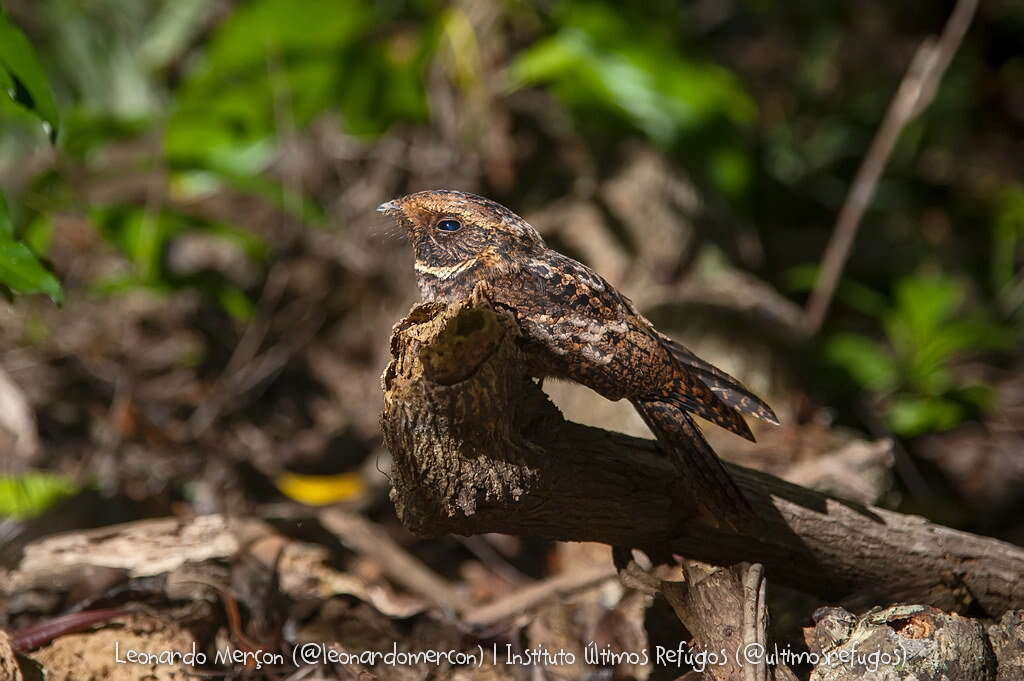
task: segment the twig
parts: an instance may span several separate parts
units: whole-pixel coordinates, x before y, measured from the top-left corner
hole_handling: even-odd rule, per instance
[[[469,551],[485,566],[502,579],[511,584],[516,584],[530,580],[527,576],[513,565],[491,545],[483,534],[465,537],[456,535],[455,539]]]
[[[862,218],[874,195],[881,175],[905,126],[931,104],[943,75],[959,47],[975,13],[978,0],[958,0],[938,42],[928,38],[917,50],[862,163],[841,209],[832,236],[825,253],[818,279],[806,308],[805,325],[811,335],[816,334],[822,325],[849,255]]]
[[[28,652],[47,644],[59,637],[69,634],[81,632],[95,625],[132,614],[130,610],[117,608],[86,611],[62,615],[46,620],[25,628],[9,632],[11,647],[15,650],[21,652]]]
[[[453,586],[388,537],[382,529],[360,515],[336,509],[329,509],[322,512],[319,518],[324,527],[336,535],[345,544],[356,551],[374,557],[385,574],[414,593],[450,612],[461,611],[465,605],[465,598]]]
[[[556,576],[525,587],[507,596],[488,604],[467,611],[463,619],[466,623],[478,627],[485,627],[538,606],[557,596],[562,596],[594,586],[615,577],[617,572],[613,566],[607,565],[577,571]]]
[[[28,463],[39,451],[39,441],[34,414],[31,406],[19,386],[9,376],[2,365],[0,365],[0,448],[10,455],[0,469],[0,474],[13,474],[14,470],[7,470],[8,464],[22,466]]]
[[[195,409],[187,423],[194,437],[201,437],[216,421],[227,413],[241,409],[247,400],[255,397],[256,389],[282,370],[315,336],[324,320],[323,312],[304,301],[297,301],[284,311],[304,304],[304,317],[293,327],[285,339],[258,354],[257,352],[269,333],[273,307],[284,290],[287,274],[276,277],[272,269],[265,286],[256,318],[250,322],[224,370],[216,380],[206,400]]]
[[[754,643],[767,647],[767,606],[765,601],[766,587],[763,566],[758,562],[747,568],[743,574],[742,586],[743,600],[743,643]],[[754,662],[749,662],[743,666],[743,681],[768,681],[768,667],[763,657]]]
[[[236,345],[226,366],[216,380],[208,398],[193,412],[188,421],[188,426],[194,437],[200,437],[219,417],[223,405],[238,394],[238,388],[234,385],[238,380],[237,375],[256,358],[259,349],[269,332],[272,313],[284,292],[287,285],[288,277],[287,271],[276,266],[268,272],[260,297],[258,308],[252,320],[248,322],[239,341]]]

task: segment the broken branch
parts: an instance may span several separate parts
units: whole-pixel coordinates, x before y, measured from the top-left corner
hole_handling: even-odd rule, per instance
[[[641,549],[656,558],[675,554],[719,565],[759,561],[772,581],[852,606],[886,602],[917,602],[959,612],[974,604],[995,616],[1024,605],[1018,577],[1024,572],[1024,548],[934,524],[926,520],[831,497],[740,466],[727,466],[756,511],[757,521],[735,534],[702,524],[675,471],[652,442],[566,421],[524,369],[514,319],[480,299],[447,306],[435,303],[417,306],[395,329],[391,346],[393,358],[384,374],[385,404],[381,428],[394,459],[392,500],[405,527],[421,535],[503,533],[569,541],[592,541]]]

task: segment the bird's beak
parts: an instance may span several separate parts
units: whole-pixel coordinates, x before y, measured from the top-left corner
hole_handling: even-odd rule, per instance
[[[387,215],[393,215],[397,213],[401,210],[397,200],[393,200],[381,204],[376,210],[380,213]]]

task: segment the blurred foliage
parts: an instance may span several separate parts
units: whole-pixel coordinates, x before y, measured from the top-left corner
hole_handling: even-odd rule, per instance
[[[637,28],[618,6],[594,2],[560,2],[552,17],[556,28],[553,36],[538,41],[521,52],[511,64],[512,82],[519,86],[543,84],[551,88],[556,95],[576,110],[582,121],[599,110],[620,114],[629,123],[660,144],[667,146],[678,139],[681,133],[699,131],[712,119],[720,117],[742,126],[749,126],[756,116],[756,105],[732,72],[712,62],[681,57],[673,43],[668,25],[644,32],[644,40],[636,40]]]
[[[340,113],[348,132],[358,135],[381,134],[398,120],[425,119],[427,112],[421,76],[429,42],[428,31],[417,31],[383,42],[375,29],[389,17],[378,3],[350,2],[307,2],[299,13],[289,0],[260,0],[241,7],[214,32],[199,63],[178,86],[165,137],[165,151],[172,166],[208,170],[229,182],[258,174],[273,156],[275,140],[290,128],[306,125],[318,114],[331,109]]]
[[[51,140],[55,139],[58,131],[58,117],[56,105],[44,72],[30,43],[20,30],[0,11],[0,86],[15,104],[39,117],[46,127]],[[16,238],[6,200],[0,195],[0,292],[11,291],[18,293],[44,293],[58,303],[62,297],[62,292],[56,277],[43,266],[30,248]]]
[[[895,286],[894,300],[878,310],[879,320],[885,331],[885,341],[880,341],[856,332],[839,332],[827,339],[824,352],[829,362],[847,371],[855,383],[870,391],[886,404],[889,428],[899,436],[912,436],[934,430],[947,430],[985,406],[989,390],[983,385],[967,382],[956,377],[953,363],[964,354],[1012,348],[1012,330],[993,321],[979,309],[965,311],[966,284],[962,281],[934,274],[921,274],[900,279]]]
[[[1024,315],[1024,273],[1019,266],[1019,255],[1024,248],[1024,185],[1016,184],[1004,190],[997,202],[992,251],[991,283],[997,299],[1005,313],[1010,316],[1016,316],[1018,320]]]
[[[44,123],[51,141],[58,135],[58,113],[54,98],[45,74],[31,45],[22,32],[4,15],[0,13],[0,85],[9,95],[14,102],[37,115]]]
[[[574,112],[576,121],[596,137],[615,129],[618,135],[627,134],[632,127],[666,149],[720,128],[723,134],[706,158],[699,158],[695,147],[690,149],[691,162],[704,160],[711,181],[724,193],[735,197],[746,191],[751,159],[730,141],[755,123],[757,105],[733,72],[707,59],[687,58],[679,51],[672,24],[679,19],[678,12],[636,12],[619,4],[575,0],[557,3],[550,18],[553,34],[526,47],[509,65],[512,87],[544,85]],[[668,22],[657,21],[661,14]]]
[[[0,476],[0,519],[8,517],[15,518],[26,518],[38,515],[59,501],[70,496],[76,492],[75,486],[66,478],[46,472],[32,472],[16,476]]]
[[[626,141],[649,143],[699,188],[712,224],[732,226],[709,235],[722,242],[739,234],[747,247],[725,246],[733,260],[802,300],[850,181],[916,44],[940,27],[948,7],[875,3],[618,3],[607,0],[561,0],[553,3],[323,0],[223,0],[93,0],[6,0],[9,19],[0,14],[0,83],[14,100],[0,103],[0,181],[18,210],[0,204],[0,283],[15,292],[41,292],[59,300],[60,286],[41,261],[54,247],[54,223],[69,216],[87,221],[121,255],[125,266],[82,283],[88,291],[110,294],[142,287],[157,292],[196,290],[238,323],[250,318],[279,243],[271,244],[238,213],[202,210],[208,200],[238,195],[267,204],[297,226],[334,228],[330,196],[310,190],[281,170],[288,147],[317,125],[355,146],[372,144],[397,130],[416,129],[446,116],[465,123],[448,143],[485,149],[507,110],[515,125],[545,127],[553,141],[512,153],[522,188],[483,185],[480,189],[518,207],[526,196],[555,201],[565,184],[551,157],[571,157],[580,141],[601,173],[617,165]],[[826,363],[843,369],[848,390],[865,392],[886,410],[891,429],[908,436],[953,425],[984,408],[984,393],[957,373],[963,358],[1014,349],[1024,328],[1024,160],[1024,115],[1024,8],[1003,1],[984,7],[928,113],[905,131],[868,214],[820,349]],[[176,246],[198,236],[235,248],[257,274],[244,280],[211,270],[181,272],[170,260]],[[493,97],[480,126],[465,124],[478,98]],[[544,97],[545,113],[525,122],[531,94]],[[58,139],[57,159],[43,157],[47,135]],[[16,21],[43,57],[41,67]]]

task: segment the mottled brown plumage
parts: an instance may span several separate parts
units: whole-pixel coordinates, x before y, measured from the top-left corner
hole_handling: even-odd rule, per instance
[[[629,399],[682,472],[696,497],[706,505],[710,515],[733,526],[750,519],[748,504],[703,437],[690,414],[696,414],[746,438],[754,440],[741,412],[778,424],[771,409],[734,379],[661,333],[627,299],[593,270],[547,247],[538,233],[524,220],[500,204],[478,196],[439,189],[413,194],[380,206],[381,211],[395,217],[408,234],[413,244],[418,285],[424,300],[457,300],[467,298],[481,281],[486,283],[487,294],[493,303],[511,311],[518,323],[533,376],[568,379],[588,386],[609,400]]]

